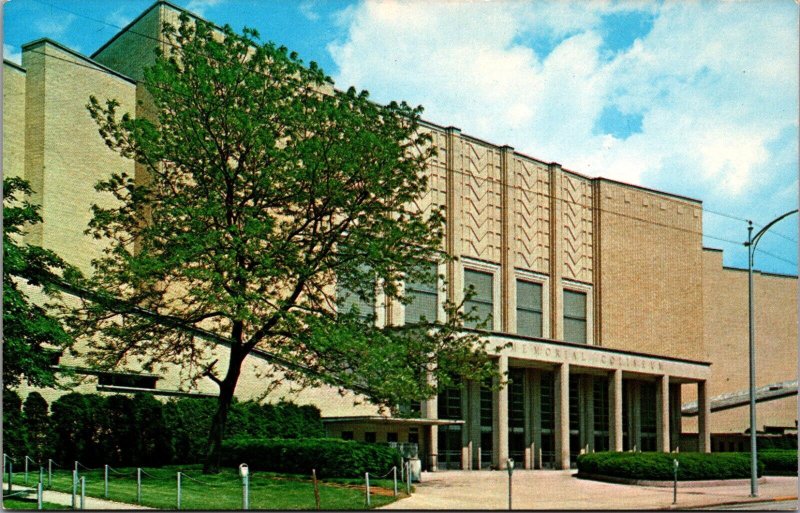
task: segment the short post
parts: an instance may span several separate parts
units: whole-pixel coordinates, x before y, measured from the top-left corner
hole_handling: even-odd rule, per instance
[[[42,481],[40,481],[37,486],[37,509],[42,511],[43,507],[43,485]]]
[[[39,482],[42,483],[44,483],[44,468],[40,466],[39,478]]]
[[[181,472],[177,472],[177,509],[180,510],[181,508]]]
[[[73,475],[72,498],[72,506],[73,510],[77,509],[78,479],[78,475],[77,470],[73,470]]]
[[[80,497],[80,508],[81,510],[85,509],[85,476],[82,476],[80,479],[81,492]]]
[[[370,501],[370,491],[369,476],[369,472],[365,473],[366,491],[366,506],[370,506],[371,502]]]
[[[109,466],[108,464],[104,465],[104,497],[108,499],[109,493],[108,488]]]
[[[48,488],[52,488],[52,465],[53,461],[52,459],[48,459]]]
[[[406,462],[406,480],[407,494],[410,495],[411,493],[411,481],[410,466],[410,462]]]
[[[510,458],[507,461],[507,470],[509,479],[508,482],[508,509],[511,510],[512,508],[512,476],[514,468],[514,460]]]
[[[395,498],[398,494],[397,475],[397,467],[393,465],[393,488]]]
[[[673,504],[677,504],[677,475],[678,471],[679,463],[677,459],[673,459],[673,473],[674,477],[673,494]]]
[[[27,486],[28,482],[28,463],[29,457],[26,455],[24,458],[24,482]]]
[[[315,469],[312,469],[312,476],[314,491],[316,510],[320,510],[321,508],[319,489],[316,473]]]
[[[77,472],[78,472],[78,467],[79,463],[76,459],[76,461],[74,461],[74,471]]]
[[[137,468],[137,504],[141,504],[141,468]]]
[[[242,463],[239,467],[240,476],[242,477],[243,495],[243,510],[249,510],[249,469],[247,463]]]
[[[13,473],[13,462],[9,459],[8,466],[8,493],[12,493]]]

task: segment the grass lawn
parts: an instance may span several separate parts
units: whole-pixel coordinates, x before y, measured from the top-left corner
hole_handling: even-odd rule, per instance
[[[224,469],[217,475],[203,475],[200,466],[169,466],[160,468],[144,468],[142,478],[142,505],[160,509],[177,509],[177,471],[183,471],[181,509],[190,510],[242,510],[242,482],[237,469]],[[250,510],[265,509],[290,510],[315,509],[313,486],[310,477],[262,472],[253,472],[250,476]],[[363,481],[359,485],[342,483],[345,479],[319,482],[320,505],[324,510],[366,509]],[[109,500],[136,504],[136,468],[121,468],[109,473]],[[394,501],[391,480],[371,481],[371,507],[381,506]],[[79,475],[86,478],[86,496],[104,498],[103,469],[81,471]],[[64,492],[71,493],[72,485],[72,471],[60,470],[53,473],[52,489]],[[22,474],[14,474],[14,484],[22,484],[23,478]],[[402,483],[398,483],[399,491],[403,495]]]
[[[2,502],[2,506],[4,510],[37,510],[36,494],[32,493],[27,495],[27,497],[13,496],[8,498],[4,498]],[[56,504],[47,502],[43,502],[42,506],[44,510],[62,510],[66,507]]]

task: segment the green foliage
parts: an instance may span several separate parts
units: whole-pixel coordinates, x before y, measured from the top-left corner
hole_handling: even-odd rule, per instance
[[[2,433],[3,437],[3,452],[20,462],[25,455],[27,443],[27,438],[21,410],[22,403],[18,394],[14,391],[3,388],[3,428]]]
[[[46,297],[56,297],[57,293],[48,285],[47,278],[57,272],[74,271],[53,252],[39,247],[21,243],[25,228],[41,222],[39,207],[18,197],[32,192],[27,182],[19,178],[3,178],[3,385],[4,389],[15,388],[23,382],[36,387],[57,387],[56,375],[53,366],[54,356],[58,355],[73,342],[58,320],[48,313],[42,305],[33,304],[21,285],[38,287]]]
[[[759,451],[763,450],[784,449],[798,449],[798,440],[797,436],[785,435],[777,437],[769,436],[761,436],[757,437],[757,447]]]
[[[23,415],[27,441],[27,454],[36,461],[41,464],[47,460],[51,453],[52,441],[48,412],[48,405],[46,401],[37,391],[29,393],[24,402],[23,409]]]
[[[601,475],[643,480],[673,480],[673,460],[678,459],[678,481],[746,478],[750,477],[750,461],[747,455],[740,453],[669,453],[647,452],[600,452],[580,455],[577,462],[579,473]],[[759,463],[758,474],[762,475],[764,468],[763,463]]]
[[[246,439],[236,438],[223,443],[223,464],[234,466],[246,461],[252,470],[294,473],[308,475],[312,469],[316,469],[317,475],[324,478],[339,477],[362,477],[365,472],[370,472],[373,476],[385,474],[394,466],[401,466],[402,459],[398,450],[385,445],[374,444],[345,440],[324,438],[320,439]]]
[[[764,465],[764,473],[768,475],[773,474],[796,474],[798,470],[798,451],[795,449],[791,450],[783,449],[770,449],[757,452],[758,461]]]
[[[182,463],[197,463],[203,460],[208,441],[209,430],[211,425],[211,419],[216,409],[217,400],[213,398],[182,398],[164,403],[164,416],[166,424],[166,432],[169,437],[174,461]]]
[[[77,460],[88,466],[95,466],[105,463],[106,456],[102,438],[103,431],[102,427],[106,418],[106,402],[102,396],[96,395],[85,395],[77,393],[71,393],[61,397],[51,404],[51,425],[55,442],[55,460],[63,464]]]

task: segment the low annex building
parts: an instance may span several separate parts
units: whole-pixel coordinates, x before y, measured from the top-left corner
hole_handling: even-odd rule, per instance
[[[492,319],[482,333],[499,352],[496,359],[500,370],[508,373],[509,385],[495,391],[483,383],[466,382],[410,409],[408,418],[394,418],[329,388],[295,391],[288,385],[276,388],[265,400],[288,399],[320,407],[330,435],[372,442],[417,443],[426,469],[504,468],[509,456],[526,468],[568,468],[582,451],[731,450],[730,437],[743,434],[749,425],[746,405],[715,407],[715,397],[729,397],[747,388],[747,273],[723,267],[721,251],[702,247],[703,205],[699,200],[601,178],[592,178],[465,134],[456,128],[424,123],[438,151],[428,167],[430,189],[418,208],[447,207],[446,249],[457,259],[444,266],[431,265],[430,274],[446,276],[448,288],[405,283],[412,304],[367,305],[375,310],[377,322],[394,324],[444,317],[444,299],[460,303],[465,289],[473,287],[476,295],[465,305]],[[118,99],[121,111],[144,117],[142,72],[152,61],[161,22],[176,22],[181,8],[159,0],[89,57],[46,38],[23,45],[21,66],[4,60],[3,165],[6,176],[21,176],[30,182],[45,222],[27,235],[27,242],[50,248],[86,272],[102,246],[83,233],[91,216],[90,204],[100,201],[93,187],[103,174],[123,170],[135,175],[136,166],[106,148],[85,108],[89,96]],[[797,372],[797,276],[755,274],[759,387],[795,380]],[[158,375],[131,372],[92,374],[78,390],[167,395],[217,393],[211,380],[182,391],[177,370]],[[796,381],[784,395],[765,395],[759,407],[759,430],[797,427]],[[257,376],[271,365],[254,355],[246,362],[237,394],[244,399],[260,397],[264,390]],[[61,361],[62,365],[80,366],[80,361]],[[58,392],[43,391],[50,400]]]

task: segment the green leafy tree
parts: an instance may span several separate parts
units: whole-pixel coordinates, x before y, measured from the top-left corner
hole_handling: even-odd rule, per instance
[[[376,327],[372,313],[348,307],[357,301],[374,303],[377,290],[383,298],[402,300],[400,283],[407,278],[422,279],[424,263],[446,259],[441,250],[444,226],[441,210],[425,214],[414,206],[427,192],[425,165],[434,150],[418,119],[422,109],[392,102],[384,107],[371,102],[366,92],[333,90],[329,79],[313,62],[308,68],[292,53],[260,40],[253,29],[238,35],[226,26],[220,34],[206,23],[183,16],[179,27],[164,26],[165,49],[144,75],[156,119],[135,118],[119,113],[117,101],[91,99],[88,107],[107,145],[147,170],[140,177],[119,173],[98,184],[98,190],[112,194],[119,206],[112,208],[95,207],[90,229],[96,237],[109,239],[108,253],[96,261],[92,287],[100,296],[115,300],[91,303],[82,314],[82,327],[98,341],[87,356],[95,365],[110,367],[135,358],[147,369],[166,363],[180,364],[192,381],[207,376],[219,386],[219,398],[210,431],[205,470],[217,470],[225,427],[244,359],[255,350],[271,356],[287,378],[309,386],[324,383],[355,391],[375,403],[389,407],[432,396],[455,375],[480,380],[495,373],[481,340],[460,330],[463,319],[452,304],[448,323],[410,328]],[[231,349],[222,369],[209,364],[208,350],[221,342]],[[109,308],[124,315],[124,322],[108,317]]]
[[[42,222],[37,207],[18,196],[32,193],[29,184],[20,178],[12,177],[3,180],[3,380],[3,389],[11,389],[23,383],[37,387],[57,387],[57,377],[54,362],[55,357],[72,345],[73,340],[60,323],[43,305],[33,304],[23,288],[23,284],[37,288],[46,297],[53,298],[59,294],[50,284],[49,278],[73,270],[51,251],[21,242],[25,227]]]
[[[25,455],[27,443],[27,434],[25,429],[25,425],[21,410],[22,402],[18,394],[14,390],[3,389],[3,428],[2,432],[3,436],[3,453],[8,455],[13,458],[19,464],[23,463],[22,459]]]
[[[52,443],[52,439],[48,413],[49,407],[46,401],[39,392],[33,391],[26,398],[23,404],[23,416],[27,434],[27,441],[28,455],[42,466],[51,453]]]

